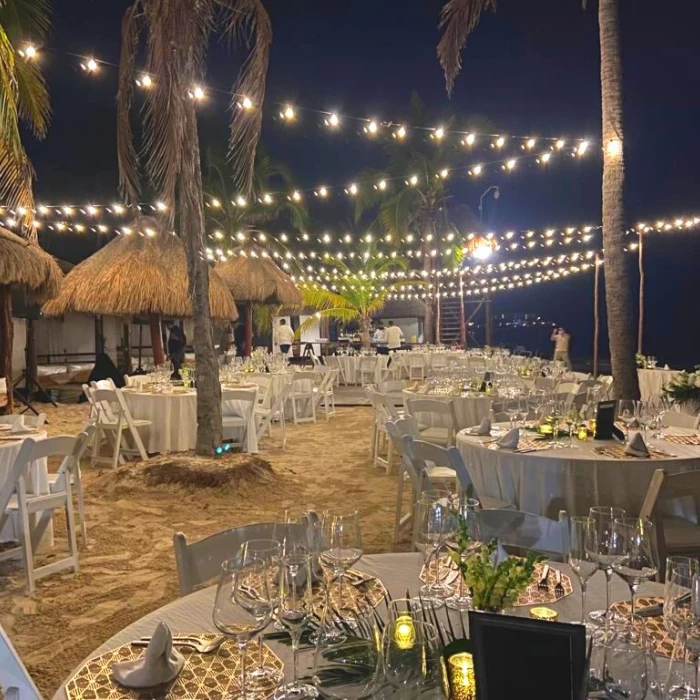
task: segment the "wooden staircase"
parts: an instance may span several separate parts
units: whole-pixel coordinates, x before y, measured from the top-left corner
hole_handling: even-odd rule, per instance
[[[439,302],[440,304],[440,341],[444,344],[449,345],[456,341],[459,342],[460,336],[460,302],[459,297],[441,297]]]

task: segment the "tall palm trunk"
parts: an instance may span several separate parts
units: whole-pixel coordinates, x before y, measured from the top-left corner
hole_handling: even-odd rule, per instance
[[[214,338],[209,305],[209,272],[205,249],[202,184],[198,135],[194,102],[187,99],[184,108],[182,167],[179,182],[180,216],[180,230],[187,252],[189,290],[193,308],[194,326],[195,375],[197,388],[197,430],[196,453],[210,456],[222,441],[222,425],[221,392],[218,363],[214,345]]]
[[[434,301],[432,294],[432,286],[428,286],[428,297],[425,302],[424,325],[423,331],[424,341],[425,344],[433,343],[435,338],[435,324]],[[431,235],[434,240],[434,227],[432,221],[428,220],[423,227],[423,268],[427,275],[428,284],[432,285],[433,259],[430,255],[431,243],[427,240]]]
[[[599,27],[601,62],[602,130],[604,154],[602,198],[603,242],[605,253],[604,267],[609,341],[615,398],[635,399],[639,397],[639,389],[635,358],[635,324],[631,276],[624,250],[625,240],[623,191],[624,187],[624,146],[622,119],[622,79],[618,17],[618,0],[599,0]],[[616,151],[608,147],[612,141],[618,141],[621,147]]]
[[[12,376],[13,328],[11,297],[11,292],[9,286],[5,285],[0,285],[0,378],[6,378],[7,398],[8,402],[6,407],[0,409],[0,414],[4,412],[12,413],[13,409]]]

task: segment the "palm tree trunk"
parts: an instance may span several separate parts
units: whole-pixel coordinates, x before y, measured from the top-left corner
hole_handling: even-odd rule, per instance
[[[157,314],[149,314],[149,324],[154,364],[156,366],[162,366],[165,362],[165,357],[161,329],[160,316]]]
[[[604,272],[606,287],[606,303],[608,319],[608,330],[615,398],[635,399],[640,397],[635,358],[635,327],[631,277],[625,254],[624,199],[624,145],[622,119],[622,75],[620,49],[618,0],[599,0],[599,24],[601,63],[602,127],[604,154],[602,198],[603,243],[605,252]],[[609,149],[610,142],[619,142],[620,149]]]
[[[434,228],[430,220],[423,228],[423,268],[427,275],[426,279],[428,283],[428,296],[425,303],[424,322],[423,334],[425,344],[434,343],[434,299],[432,295],[432,286],[433,260],[430,254],[431,243],[428,241],[428,237],[434,234]]]
[[[194,101],[185,99],[182,139],[182,168],[179,184],[180,216],[180,227],[187,254],[189,289],[194,319],[194,348],[196,360],[197,412],[197,429],[196,452],[201,455],[212,455],[222,441],[222,425],[221,392],[218,363],[215,351],[209,301],[209,273],[204,236],[203,198],[198,134]]]
[[[0,285],[0,377],[6,378],[7,402],[6,407],[0,409],[0,413],[6,412],[11,414],[13,410],[12,373],[13,327],[11,297],[10,287],[6,285]]]
[[[460,274],[459,282],[460,288],[460,343],[463,349],[467,350],[466,314],[465,316],[464,286],[463,274]]]
[[[253,307],[252,302],[247,302],[244,309],[245,317],[244,351],[244,356],[248,357],[252,354],[253,338]]]
[[[599,345],[599,293],[600,285],[599,281],[600,275],[600,264],[598,254],[595,258],[594,281],[594,322],[593,345],[593,377],[597,379],[598,373]]]
[[[639,354],[643,354],[643,337],[644,315],[644,307],[645,279],[643,253],[643,232],[639,231],[638,258],[639,282],[639,306],[637,350]]]

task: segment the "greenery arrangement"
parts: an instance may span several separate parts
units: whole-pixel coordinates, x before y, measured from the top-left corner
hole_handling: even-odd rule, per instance
[[[673,404],[680,405],[690,405],[696,408],[700,407],[700,365],[696,365],[694,372],[683,371],[678,374],[667,384],[663,388],[663,393]]]
[[[532,581],[536,565],[547,558],[530,551],[524,558],[516,557],[509,557],[503,561],[497,563],[495,555],[498,544],[496,540],[486,543],[477,544],[471,540],[466,520],[458,515],[459,526],[456,551],[451,552],[451,557],[459,569],[466,585],[471,591],[475,610],[487,612],[499,612],[512,605]]]

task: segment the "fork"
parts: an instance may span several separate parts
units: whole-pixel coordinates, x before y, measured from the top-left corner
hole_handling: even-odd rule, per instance
[[[550,569],[549,565],[545,565],[542,571],[542,575],[539,581],[538,580],[537,588],[544,591],[548,590],[548,578]]]
[[[561,571],[556,569],[555,570],[555,581],[556,581],[554,590],[556,595],[559,597],[563,597],[565,594],[564,588],[561,581]]]
[[[191,648],[200,653],[206,654],[218,650],[225,640],[225,637],[222,636],[208,642],[205,642],[195,638],[173,636],[172,642],[174,646],[182,646]],[[150,637],[145,637],[131,642],[131,646],[140,647],[147,647],[150,642]]]

